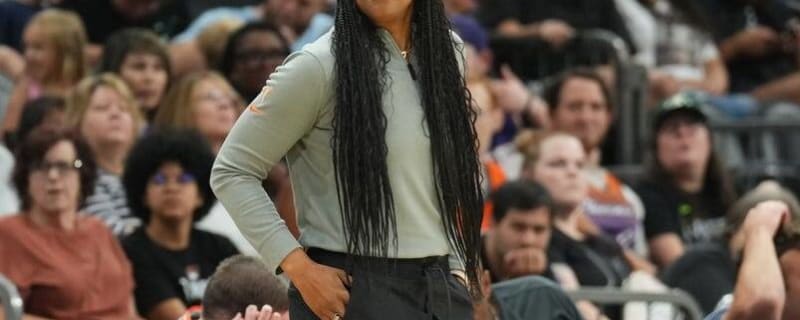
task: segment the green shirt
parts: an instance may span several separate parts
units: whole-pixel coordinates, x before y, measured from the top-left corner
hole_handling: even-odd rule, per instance
[[[300,247],[315,247],[338,252],[347,251],[337,193],[331,145],[332,129],[335,102],[334,57],[331,52],[331,31],[288,58],[270,77],[261,93],[239,119],[222,146],[212,171],[211,184],[218,198],[230,214],[238,227],[271,268],[277,269],[284,258],[294,249]],[[450,254],[452,250],[442,223],[436,196],[432,158],[419,89],[391,35],[386,30],[379,30],[391,54],[387,69],[388,79],[383,96],[383,109],[387,118],[386,141],[388,149],[387,166],[394,199],[397,223],[398,249],[390,251],[390,258],[417,258]],[[295,240],[261,186],[261,182],[272,167],[286,156],[294,193],[298,225],[301,233],[299,241]],[[451,268],[463,269],[463,264],[451,253]],[[461,40],[454,35],[458,49],[462,46]],[[463,73],[463,57],[459,61]]]

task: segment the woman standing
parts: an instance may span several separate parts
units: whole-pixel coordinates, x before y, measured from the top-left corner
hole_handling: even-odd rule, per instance
[[[441,0],[415,1],[342,0],[338,3],[334,30],[287,59],[273,74],[261,92],[235,126],[220,151],[211,176],[215,192],[242,231],[270,266],[286,273],[292,282],[290,312],[293,319],[430,319],[471,319],[471,298],[460,280],[466,272],[471,287],[477,288],[477,268],[482,200],[475,133],[470,120],[476,115],[470,106],[461,70],[462,61],[461,44],[450,32]],[[285,156],[289,165],[301,235],[298,244],[259,185],[271,167]]]

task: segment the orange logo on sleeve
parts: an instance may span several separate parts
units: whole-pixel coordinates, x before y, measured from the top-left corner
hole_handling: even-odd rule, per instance
[[[261,114],[264,112],[256,107],[257,103],[257,102],[262,100],[271,93],[272,89],[270,86],[264,86],[261,92],[254,102],[253,102],[248,106],[248,110],[253,113],[256,114]]]

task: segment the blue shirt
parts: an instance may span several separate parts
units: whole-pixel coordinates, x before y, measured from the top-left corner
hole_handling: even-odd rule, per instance
[[[248,7],[221,7],[212,9],[205,12],[192,22],[190,26],[185,31],[173,38],[173,42],[183,42],[195,39],[205,28],[217,22],[229,19],[238,20],[247,23],[255,21],[260,18],[258,8],[253,5]],[[313,17],[304,33],[297,38],[290,48],[292,52],[299,51],[305,45],[314,41],[329,30],[332,26],[334,21],[332,17],[324,13],[318,13]]]

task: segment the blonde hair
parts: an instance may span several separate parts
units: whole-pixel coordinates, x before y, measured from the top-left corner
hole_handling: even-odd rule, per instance
[[[539,160],[541,156],[541,146],[548,139],[556,137],[568,137],[578,139],[574,136],[565,132],[540,130],[526,129],[517,134],[517,135],[514,139],[514,144],[517,150],[523,155],[524,159],[522,166],[522,171],[533,169],[536,164]]]
[[[40,28],[46,39],[46,41],[53,45],[58,61],[57,69],[51,79],[44,79],[44,82],[62,84],[73,84],[81,79],[86,73],[87,67],[84,49],[87,44],[87,35],[83,24],[79,17],[74,13],[65,10],[55,9],[46,9],[35,15],[30,21],[26,27],[26,29],[34,26]]]
[[[126,111],[132,116],[134,123],[134,136],[138,135],[144,125],[144,121],[139,106],[138,102],[129,88],[123,80],[117,76],[111,73],[103,73],[101,74],[89,76],[79,82],[69,93],[66,100],[66,109],[65,118],[67,126],[74,128],[80,128],[88,109],[91,98],[95,91],[100,87],[107,87],[115,91],[121,96],[128,108]]]
[[[241,112],[244,106],[243,100],[228,82],[221,75],[216,72],[210,71],[202,71],[189,74],[183,77],[174,85],[170,88],[157,111],[153,124],[157,128],[169,127],[178,128],[196,128],[196,125],[193,114],[193,106],[192,95],[197,85],[206,80],[210,80],[218,82],[235,100],[237,112]]]

